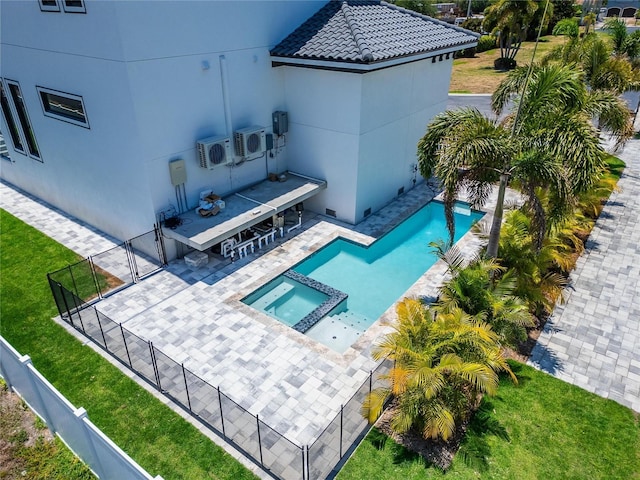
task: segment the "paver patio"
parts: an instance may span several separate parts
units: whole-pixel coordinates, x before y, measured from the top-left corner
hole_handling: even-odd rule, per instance
[[[566,296],[566,304],[558,306],[547,323],[532,353],[530,364],[559,378],[640,412],[640,140],[636,139],[628,142],[623,151],[614,154],[628,164],[619,182],[620,191],[612,193],[586,244],[586,251],[579,260]]]

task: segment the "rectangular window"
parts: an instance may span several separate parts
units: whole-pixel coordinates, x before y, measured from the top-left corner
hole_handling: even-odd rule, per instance
[[[61,0],[63,3],[64,11],[68,13],[86,13],[85,5],[83,0]]]
[[[19,132],[12,113],[10,107],[3,83],[0,78],[0,106],[7,126],[14,150],[18,151],[24,154],[26,154]]]
[[[89,128],[88,122],[86,116],[82,97],[41,87],[36,87],[40,97],[45,114],[47,116],[85,127]]]
[[[35,158],[41,160],[40,155],[34,133],[31,126],[28,115],[19,84],[16,82],[7,80],[10,97],[13,101],[14,106],[17,113],[19,122],[23,132],[30,155]]]
[[[58,3],[58,0],[39,0],[40,10],[44,12],[60,12],[60,7]]]

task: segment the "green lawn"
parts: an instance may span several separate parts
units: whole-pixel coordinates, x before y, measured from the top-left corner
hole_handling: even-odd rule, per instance
[[[454,60],[449,91],[455,93],[491,94],[500,82],[506,78],[508,72],[494,70],[493,63],[500,55],[500,48],[484,52],[478,53],[472,58],[462,58]],[[546,36],[541,38],[536,54],[536,61],[540,59],[556,45],[561,44],[565,38],[561,36]],[[524,65],[530,63],[533,53],[535,42],[524,42],[516,57],[517,65]]]
[[[57,312],[45,275],[80,259],[77,255],[4,211],[0,209],[0,333],[22,354],[30,355],[36,368],[77,407],[84,407],[95,424],[152,475],[160,475],[165,479],[244,479],[255,478],[252,473],[204,436],[191,425],[88,347],[84,346],[51,319]]]
[[[433,467],[426,466],[421,459],[376,431],[372,431],[352,456],[338,476],[339,480],[358,480],[366,478],[403,479],[506,479],[523,480],[588,479],[627,480],[640,479],[640,427],[638,415],[613,401],[606,400],[525,365],[511,362],[520,384],[514,386],[509,380],[503,381],[496,397],[483,399],[482,410],[489,415],[489,421],[475,423],[466,437],[466,450],[483,453],[484,461],[463,462],[460,454],[455,457],[451,468],[445,473]],[[508,439],[503,435],[486,434],[487,425],[493,423],[493,431],[506,431]]]

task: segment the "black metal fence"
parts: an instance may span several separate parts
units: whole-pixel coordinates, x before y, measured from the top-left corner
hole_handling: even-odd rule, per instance
[[[389,371],[392,362],[382,361],[319,436],[311,445],[301,446],[290,440],[260,419],[258,415],[250,413],[220,390],[172,359],[148,341],[141,338],[97,310],[91,303],[111,290],[98,275],[105,275],[92,259],[99,257],[102,265],[106,265],[105,259],[128,259],[129,265],[133,264],[129,257],[134,250],[131,243],[127,242],[114,249],[48,275],[50,287],[61,317],[133,371],[239,449],[271,475],[282,480],[319,480],[332,475],[339,464],[369,429],[367,421],[361,416],[360,411],[365,396],[383,382],[382,376]],[[130,268],[128,275],[117,275],[122,280],[131,283],[140,278],[140,272],[146,270]],[[155,264],[140,262],[146,266]]]
[[[76,301],[71,303],[81,305],[92,302],[129,285],[163,268],[167,262],[161,233],[157,225],[154,230],[124,242],[106,251],[90,256],[83,260],[57,271],[48,274],[49,280],[61,285],[75,297]]]

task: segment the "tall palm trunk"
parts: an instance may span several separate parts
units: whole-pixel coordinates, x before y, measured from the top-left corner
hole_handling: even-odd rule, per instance
[[[506,189],[510,176],[507,172],[500,175],[500,181],[499,185],[497,202],[494,210],[494,214],[492,222],[486,254],[487,258],[497,258],[500,237],[500,233],[503,216],[504,206],[504,200]]]

